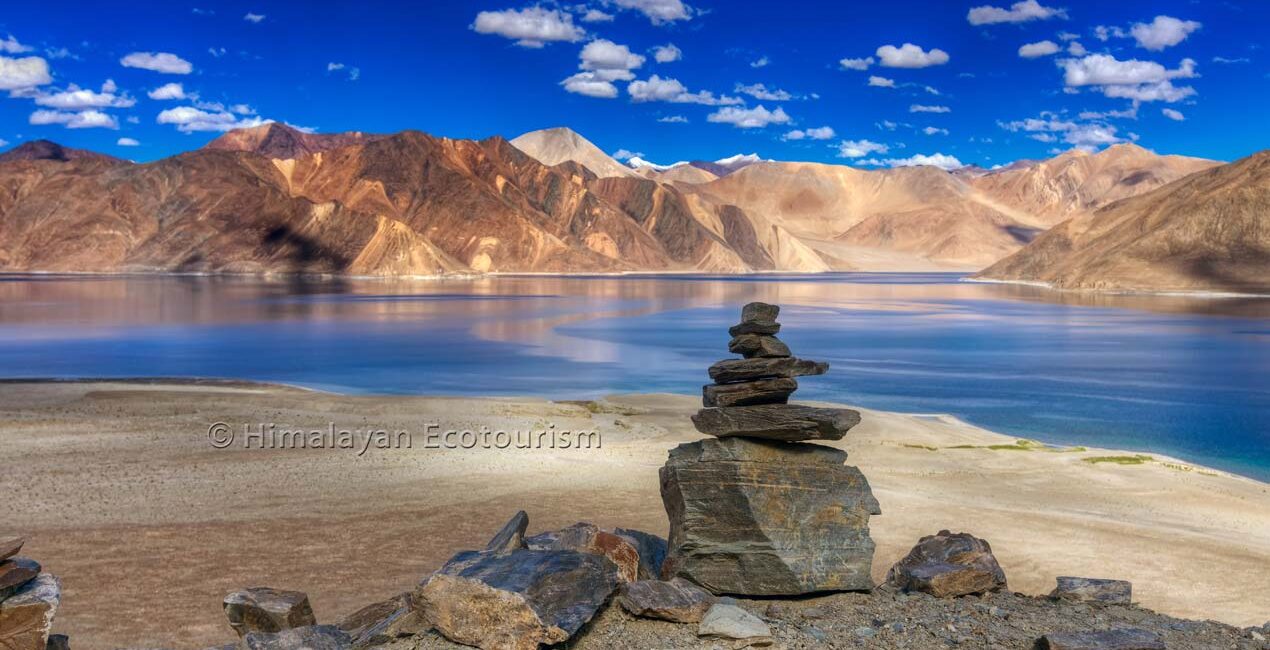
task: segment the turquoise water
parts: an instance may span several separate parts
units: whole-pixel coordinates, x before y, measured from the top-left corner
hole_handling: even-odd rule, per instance
[[[708,364],[727,355],[727,331],[745,301],[762,300],[782,304],[783,338],[798,355],[831,362],[829,375],[803,379],[798,398],[840,401],[884,410],[952,414],[989,429],[1057,444],[1100,446],[1162,453],[1270,481],[1270,300],[1062,294],[1038,288],[967,283],[950,274],[830,274],[742,276],[511,277],[439,281],[277,281],[183,277],[92,277],[0,276],[0,377],[222,377],[284,382],[346,393],[523,395],[576,399],[612,393],[660,391],[699,394]]]

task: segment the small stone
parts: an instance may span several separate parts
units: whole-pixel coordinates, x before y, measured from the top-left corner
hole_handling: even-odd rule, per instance
[[[41,565],[34,560],[23,557],[16,557],[0,562],[0,601],[16,592],[23,586],[39,575],[41,570]]]
[[[1259,641],[1265,641],[1266,637],[1257,630],[1252,630],[1250,633],[1250,637],[1254,640]]]
[[[823,408],[799,405],[768,404],[762,405],[721,408],[704,408],[692,417],[694,425],[699,432],[722,438],[734,436],[793,442],[809,440],[838,440],[861,421],[859,412],[851,409]]]
[[[636,616],[666,620],[681,623],[696,623],[701,621],[706,612],[717,600],[714,596],[689,582],[680,578],[675,578],[669,581],[643,580],[626,584],[619,598],[620,605],[628,612]]]
[[[903,633],[906,629],[904,623],[900,622],[892,623],[890,627],[893,632],[898,633]]]
[[[798,386],[796,380],[789,378],[775,378],[725,384],[712,384],[703,386],[703,404],[707,407],[723,407],[770,404],[785,404]]]
[[[709,367],[708,374],[715,383],[724,383],[769,378],[805,376],[825,374],[829,367],[828,363],[801,359],[791,357],[779,358],[728,359],[717,362]]]
[[[640,579],[641,564],[639,550],[632,541],[614,533],[602,530],[590,523],[580,522],[561,530],[542,533],[526,539],[525,544],[527,548],[535,550],[571,550],[606,557],[616,565],[619,571],[618,575],[623,582],[632,582]]]
[[[789,347],[775,336],[754,334],[743,334],[733,337],[728,346],[729,351],[736,354],[740,354],[747,358],[782,358],[792,356]]]
[[[69,636],[62,634],[50,634],[46,643],[45,650],[70,650]]]
[[[1106,579],[1097,579],[1077,577],[1059,576],[1057,580],[1057,588],[1050,593],[1050,597],[1054,598],[1084,602],[1096,602],[1110,604],[1131,604],[1132,585],[1129,581]]]
[[[779,314],[780,307],[776,305],[760,302],[752,302],[742,306],[741,322],[775,322]]]
[[[804,632],[818,641],[823,642],[828,639],[828,634],[825,632],[813,626],[804,628]]]
[[[352,638],[338,627],[330,625],[313,625],[289,629],[274,633],[260,632],[250,632],[244,637],[240,645],[241,650],[348,650],[352,648]]]
[[[771,642],[771,630],[762,620],[736,605],[720,602],[715,604],[708,610],[699,624],[698,635],[731,639],[744,640],[753,645]]]
[[[781,325],[775,322],[744,322],[729,328],[729,334],[734,337],[746,334],[773,335],[779,332]]]
[[[1166,646],[1157,634],[1146,630],[1128,628],[1104,631],[1065,633],[1051,633],[1042,637],[1036,645],[1043,650],[1165,650]]]
[[[788,611],[785,605],[778,602],[772,602],[767,607],[765,611],[765,617],[769,619],[783,619],[788,615]]]
[[[517,512],[489,542],[485,551],[499,553],[525,548],[524,536],[528,525],[528,517],[526,512],[522,510]]]
[[[989,543],[966,533],[953,534],[944,530],[933,536],[923,537],[907,556],[894,565],[888,573],[887,582],[903,590],[923,592],[941,598],[984,593],[1004,588],[1006,584],[1005,574],[994,557]]]
[[[868,638],[872,637],[876,635],[876,630],[873,628],[865,626],[866,627],[857,627],[853,632],[856,637],[861,638]]]
[[[431,627],[413,607],[411,594],[405,593],[385,601],[369,605],[346,617],[338,624],[339,628],[350,636],[354,644],[360,647],[382,644],[397,638],[425,631]]]
[[[44,573],[27,582],[7,598],[0,602],[0,648],[7,650],[44,650],[48,642],[50,628],[61,601],[61,582],[54,575]]]
[[[19,536],[18,535],[0,535],[0,560],[5,560],[15,555],[23,546],[25,539]]]
[[[224,600],[223,606],[231,628],[242,637],[251,632],[275,633],[290,629],[317,625],[306,594],[298,591],[286,591],[263,587],[254,587],[231,593]]]
[[[812,620],[824,618],[825,613],[822,609],[815,607],[809,607],[802,610],[801,614],[803,618]]]

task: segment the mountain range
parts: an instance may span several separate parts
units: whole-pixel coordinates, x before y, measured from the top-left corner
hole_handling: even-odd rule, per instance
[[[827,164],[766,161],[752,155],[658,167],[637,159],[624,165],[567,127],[531,132],[510,141],[497,136],[478,141],[434,137],[420,132],[315,134],[273,123],[226,133],[200,149],[142,165],[37,140],[0,154],[0,268],[6,271],[328,273],[379,275],[424,275],[458,272],[573,272],[684,271],[727,273],[776,271],[983,269],[985,278],[1049,282],[1074,287],[1104,286],[1095,280],[1041,273],[1041,262],[1020,263],[1044,246],[1046,260],[1095,236],[1100,216],[1148,209],[1147,196],[1182,202],[1184,195],[1162,192],[1186,179],[1228,168],[1215,161],[1155,154],[1133,144],[1114,145],[1099,153],[1069,152],[1048,160],[1024,161],[996,170],[914,167],[874,170]],[[1258,174],[1217,174],[1215,183],[1265,184]],[[1202,288],[1240,273],[1200,276],[1187,286]],[[1226,240],[1207,238],[1204,246],[1227,246]],[[1057,244],[1060,227],[1070,242]],[[1227,214],[1204,212],[1211,221]]]

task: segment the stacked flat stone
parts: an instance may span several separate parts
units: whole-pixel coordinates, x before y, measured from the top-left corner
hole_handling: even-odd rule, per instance
[[[61,580],[50,574],[42,573],[40,564],[32,559],[15,556],[24,544],[24,538],[14,535],[0,534],[0,648],[7,650],[45,650],[48,643],[53,619],[60,604],[61,592]]]
[[[708,369],[714,383],[703,387],[703,407],[692,419],[698,431],[715,437],[678,446],[660,472],[662,498],[670,519],[669,549],[662,571],[662,579],[683,578],[717,595],[780,596],[844,590],[870,590],[873,544],[868,530],[869,515],[881,514],[879,506],[859,469],[845,465],[846,451],[802,441],[840,439],[861,420],[858,412],[849,409],[819,408],[787,403],[797,387],[796,377],[826,373],[828,364],[794,358],[785,344],[779,340],[778,306],[753,302],[742,309],[741,323],[731,328],[729,350],[745,358],[720,361]]]

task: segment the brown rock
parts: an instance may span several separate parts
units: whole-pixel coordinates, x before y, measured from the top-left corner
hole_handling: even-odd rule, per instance
[[[780,323],[770,322],[744,322],[729,328],[729,334],[734,337],[747,334],[772,335],[778,333],[781,327]]]
[[[24,585],[38,576],[41,570],[41,565],[32,559],[21,557],[16,557],[0,562],[0,601],[17,591]]]
[[[253,587],[229,594],[224,601],[224,610],[232,628],[242,637],[251,632],[274,633],[295,628],[317,625],[306,594],[298,591],[286,591],[263,587]]]
[[[776,305],[760,302],[752,302],[743,306],[742,310],[741,319],[741,323],[756,322],[775,322],[779,314],[780,307]]]
[[[561,530],[544,533],[525,539],[526,548],[537,550],[569,550],[599,555],[607,558],[617,566],[620,579],[624,582],[632,582],[640,579],[640,554],[635,542],[614,533],[602,530],[590,523],[580,522]]]
[[[1060,633],[1047,634],[1037,641],[1037,646],[1043,650],[1165,650],[1166,646],[1157,634],[1146,630],[1126,628],[1112,630],[1092,632]]]
[[[25,541],[23,537],[12,535],[0,535],[0,561],[13,556],[21,549]]]
[[[48,642],[50,629],[61,600],[61,583],[55,576],[45,573],[28,582],[9,597],[0,602],[0,648],[7,650],[45,650]]]
[[[522,510],[517,512],[489,542],[485,550],[491,552],[509,552],[516,549],[525,548],[524,536],[528,523],[527,513]]]
[[[800,405],[774,404],[720,408],[704,408],[692,417],[693,422],[699,432],[722,438],[736,436],[788,441],[817,440],[838,440],[844,437],[847,431],[860,422],[860,412],[851,409],[821,408]]]
[[[347,633],[356,647],[366,647],[386,643],[394,639],[426,631],[432,626],[414,609],[411,593],[405,593],[384,601],[369,605],[346,617],[338,624],[339,629]]]
[[[662,537],[634,529],[616,528],[612,532],[631,543],[639,553],[640,561],[639,580],[657,579],[661,574],[661,568],[667,553],[667,541]]]
[[[703,386],[703,404],[708,407],[720,407],[769,404],[785,404],[798,386],[796,380],[789,378],[776,378],[726,384],[712,384]]]
[[[804,376],[825,374],[829,368],[828,363],[791,358],[770,358],[730,359],[717,362],[708,368],[709,376],[718,384],[767,378]]]
[[[1131,604],[1132,586],[1129,581],[1061,576],[1057,578],[1057,588],[1049,595],[1053,598],[1086,602],[1097,602],[1111,604]]]
[[[935,535],[923,537],[907,556],[894,565],[888,573],[887,583],[906,591],[919,591],[943,598],[994,591],[1006,587],[1006,577],[993,554],[988,542],[966,533],[953,534],[945,529]]]
[[[623,608],[634,616],[659,619],[682,623],[698,623],[716,600],[714,596],[693,584],[680,578],[675,578],[669,581],[643,580],[626,584],[618,600]]]
[[[747,358],[781,358],[791,356],[790,350],[786,344],[773,336],[753,334],[744,334],[733,337],[728,346],[729,351],[736,354],[741,354]]]

